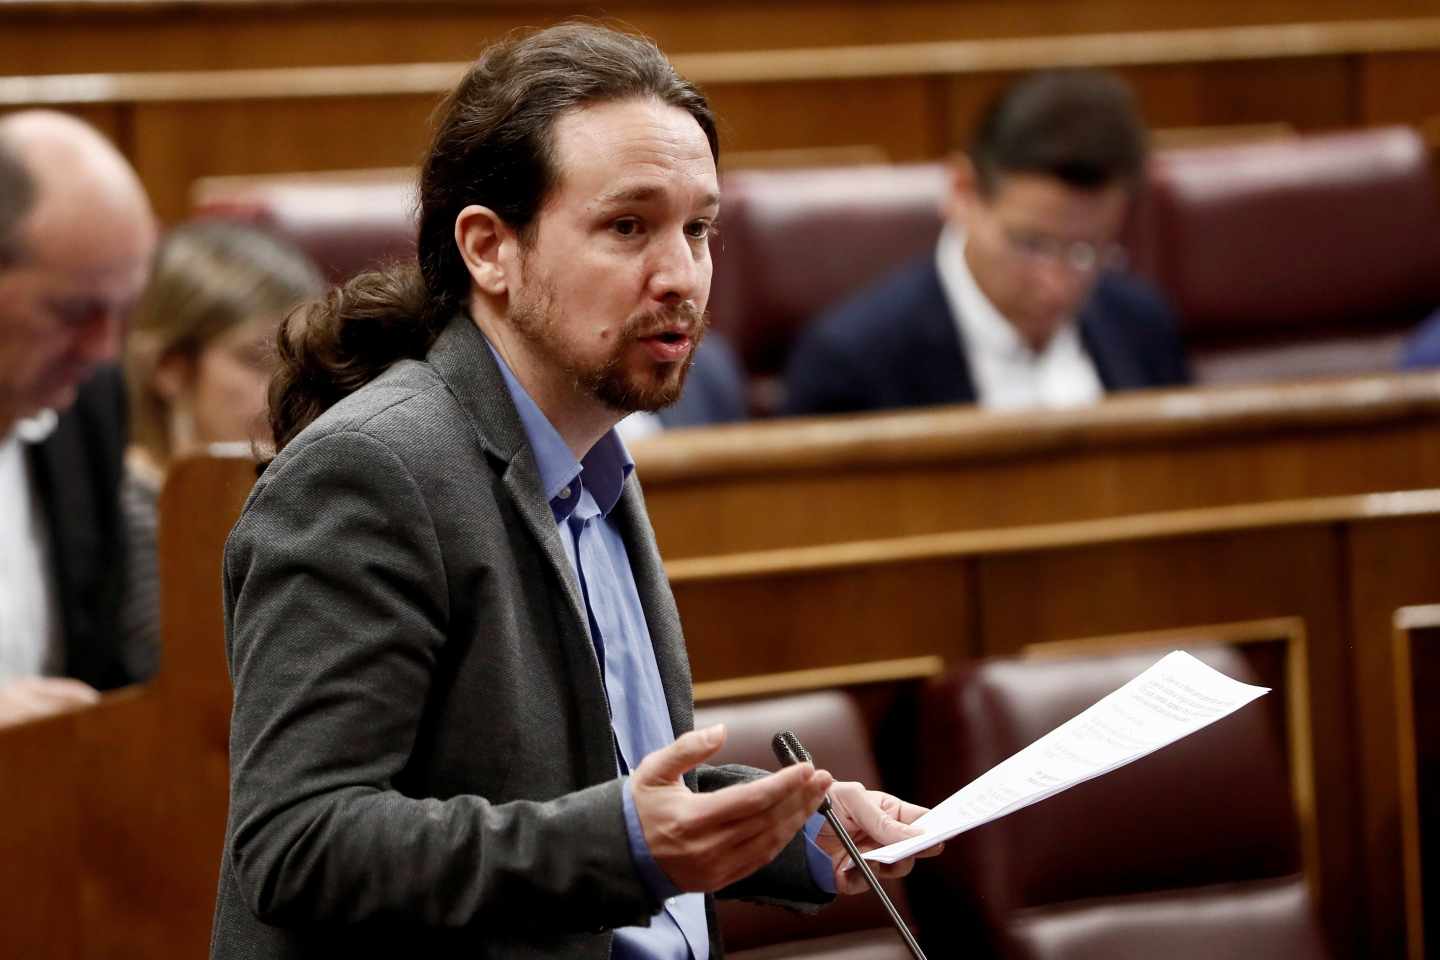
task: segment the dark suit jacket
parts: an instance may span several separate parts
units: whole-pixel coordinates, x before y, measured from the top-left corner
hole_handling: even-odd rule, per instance
[[[106,367],[80,387],[75,404],[63,414],[50,438],[29,448],[30,467],[35,489],[48,521],[53,582],[60,610],[64,644],[64,673],[101,689],[110,689],[141,680],[120,628],[120,612],[126,584],[126,537],[119,498],[126,433],[125,398],[119,372]]]
[[[975,402],[977,397],[966,353],[942,289],[932,253],[827,313],[808,328],[795,347],[787,370],[785,412],[789,414],[835,413]],[[1110,273],[1103,275],[1077,317],[1082,340],[1108,391],[1189,383],[1188,368],[1170,311],[1149,287],[1131,277]]]
[[[519,418],[482,335],[462,316],[449,325],[423,362],[407,360],[333,407],[283,450],[262,474],[228,542],[224,567],[227,649],[235,693],[231,743],[231,804],[212,947],[215,958],[386,957],[609,958],[612,928],[646,922],[658,908],[635,870],[627,840],[613,737],[584,607]],[[611,516],[625,540],[677,736],[693,726],[689,669],[680,624],[634,475]],[[802,837],[777,862],[738,891],[797,901],[824,901],[807,871]],[[707,790],[753,774],[738,768],[702,768],[697,787]]]
[[[660,411],[658,415],[665,428],[675,428],[741,421],[747,418],[747,403],[744,372],[732,346],[722,334],[711,332],[696,349],[694,362],[689,372],[680,398],[674,405]]]

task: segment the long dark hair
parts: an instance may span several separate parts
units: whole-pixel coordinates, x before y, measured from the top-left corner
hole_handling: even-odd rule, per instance
[[[291,314],[281,326],[277,341],[278,368],[269,388],[269,417],[276,453],[334,403],[376,377],[399,359],[423,357],[443,327],[468,301],[471,281],[454,239],[454,224],[461,210],[472,203],[489,207],[528,243],[539,211],[557,178],[551,141],[554,122],[566,112],[592,103],[651,97],[689,112],[700,125],[718,162],[719,146],[714,117],[704,96],[676,72],[652,41],[591,24],[571,23],[504,40],[488,48],[439,108],[437,128],[419,177],[417,260],[358,275],[324,297]]]

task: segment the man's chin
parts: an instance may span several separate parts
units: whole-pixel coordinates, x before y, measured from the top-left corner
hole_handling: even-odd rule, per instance
[[[678,370],[672,370],[658,377],[647,374],[634,375],[625,379],[615,378],[603,382],[597,392],[600,399],[607,407],[621,414],[640,412],[654,413],[669,407],[680,399],[689,364]]]

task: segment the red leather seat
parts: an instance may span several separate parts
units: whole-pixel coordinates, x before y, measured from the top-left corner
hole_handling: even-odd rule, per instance
[[[1154,157],[1147,196],[1135,224],[1134,268],[1164,290],[1179,313],[1198,382],[1227,382],[1394,370],[1404,334],[1440,302],[1440,211],[1427,148],[1418,133],[1409,128],[1388,128],[1270,142],[1163,151]]]
[[[948,936],[948,951],[986,950],[1017,960],[1092,960],[1137,957],[1195,960],[1231,957],[1317,958],[1327,956],[1302,873],[1297,821],[1284,736],[1283,652],[1261,644],[1253,650],[1215,646],[1191,651],[1232,678],[1283,688],[1211,726],[1149,757],[950,840],[942,857],[919,864],[911,888],[921,925],[932,939]],[[1153,651],[1045,660],[995,660],[957,670],[931,685],[924,695],[917,738],[927,752],[920,764],[917,800],[932,805],[1140,673],[1164,653]]]
[[[798,332],[826,308],[879,278],[899,264],[933,248],[941,227],[948,175],[942,164],[738,171],[724,176],[720,239],[711,249],[716,263],[709,310],[716,328],[730,337],[757,386],[753,406],[763,414],[776,406],[778,379]]]
[[[289,240],[312,258],[331,282],[339,282],[389,259],[414,258],[416,240],[414,171],[401,169],[364,172],[245,178],[223,178],[202,185],[195,209],[195,216],[234,219],[273,231]]]

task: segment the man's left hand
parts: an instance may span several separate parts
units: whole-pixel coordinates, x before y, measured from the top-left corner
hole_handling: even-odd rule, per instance
[[[929,811],[923,807],[903,801],[889,794],[867,789],[860,782],[835,782],[829,793],[833,809],[858,848],[863,852],[916,836],[923,831],[908,825]],[[841,841],[828,822],[816,836],[816,844],[830,856],[838,893],[852,894],[864,891],[868,887],[859,870],[854,868]],[[894,864],[869,863],[878,878],[902,877],[910,873],[916,859],[937,856],[943,849],[942,843]]]

